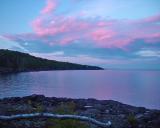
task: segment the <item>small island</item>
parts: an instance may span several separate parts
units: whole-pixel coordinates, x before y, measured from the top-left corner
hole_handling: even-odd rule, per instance
[[[62,62],[54,60],[51,60],[40,58],[33,56],[30,55],[26,53],[22,53],[17,51],[5,50],[1,49],[3,50],[0,50],[0,73],[8,73],[21,72],[36,71],[40,71],[57,70],[100,70],[104,69],[96,66],[91,66],[78,64],[66,62]]]

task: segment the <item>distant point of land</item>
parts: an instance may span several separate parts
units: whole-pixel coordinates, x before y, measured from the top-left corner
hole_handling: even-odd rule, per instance
[[[95,66],[84,65],[72,63],[66,62],[60,62],[60,61],[44,59],[30,55],[30,54],[18,52],[19,51],[3,50],[4,49],[0,50],[0,73],[8,73],[17,72],[34,71],[39,71],[56,70],[102,70],[103,68]]]

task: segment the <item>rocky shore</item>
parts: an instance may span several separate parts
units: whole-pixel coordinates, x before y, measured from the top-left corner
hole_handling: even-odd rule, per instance
[[[152,110],[141,107],[136,107],[124,104],[121,103],[116,101],[110,100],[83,99],[56,98],[54,97],[46,97],[42,95],[30,95],[32,96],[21,97],[23,98],[17,97],[0,99],[0,115],[10,115],[26,113],[45,112],[60,114],[68,114],[85,116],[94,118],[102,122],[111,121],[112,123],[111,127],[116,128],[159,128],[160,126],[160,110]],[[10,121],[0,121],[0,128],[96,128],[98,127],[94,125],[89,123],[79,121],[71,120],[63,120],[51,119],[41,118],[33,119],[35,118],[31,119],[25,119]]]

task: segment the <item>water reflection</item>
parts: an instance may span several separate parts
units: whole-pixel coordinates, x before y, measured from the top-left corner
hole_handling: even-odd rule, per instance
[[[57,71],[35,72],[31,72],[23,73],[8,75],[0,75],[0,98],[14,96],[24,96],[34,94],[43,94],[50,97],[53,96],[60,97],[83,98],[111,99],[123,102],[129,104],[139,106],[144,106],[150,108],[156,108],[160,109],[160,72],[158,71],[112,71],[106,70],[108,71]]]

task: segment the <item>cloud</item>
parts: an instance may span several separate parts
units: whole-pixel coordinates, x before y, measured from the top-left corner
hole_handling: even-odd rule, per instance
[[[59,57],[64,55],[64,52],[62,51],[54,51],[56,52],[46,53],[29,53],[32,54],[34,56],[43,58],[51,60],[53,60],[54,57],[56,57],[54,56]]]
[[[4,37],[0,36],[0,48],[2,49],[6,49],[13,50],[17,49],[24,52],[28,52],[28,50],[21,46],[21,44],[20,46],[18,42],[14,41],[12,41]]]
[[[52,39],[53,40],[49,40],[49,44],[55,43],[55,38],[55,37],[59,37],[56,41],[57,42],[61,45],[66,45],[71,43],[75,40],[82,40],[86,42],[92,42],[92,44],[98,46],[98,47],[109,48],[122,48],[126,47],[138,39],[142,39],[148,43],[152,43],[156,42],[156,43],[160,41],[160,24],[158,24],[159,20],[159,19],[154,17],[158,17],[159,16],[155,16],[145,19],[143,19],[134,21],[124,20],[126,21],[116,20],[95,20],[94,22],[89,20],[83,20],[73,17],[66,17],[52,16],[54,17],[50,17],[50,20],[44,19],[40,17],[33,21],[33,28],[35,32],[39,37]]]
[[[135,53],[135,54],[139,56],[146,57],[160,57],[160,51],[158,50],[142,50]]]
[[[68,62],[69,59],[69,62],[81,64],[85,64],[86,66],[86,64],[99,65],[114,64],[119,64],[117,63],[121,64],[120,63],[122,64],[126,62],[124,61],[123,61],[120,59],[105,59],[92,56],[88,55],[79,55],[69,56],[65,55],[63,51],[55,51],[57,52],[47,53],[30,53],[30,54],[35,56],[38,57],[45,58],[51,60],[55,60],[59,61]]]
[[[140,39],[145,41],[145,43],[159,43],[160,41],[160,15],[152,16],[150,17],[137,20],[114,20],[110,18],[95,17],[91,19],[87,17],[84,15],[79,15],[79,13],[70,16],[66,14],[55,14],[55,12],[61,5],[54,0],[46,0],[47,3],[45,7],[41,10],[41,14],[31,23],[34,32],[29,34],[9,35],[5,36],[9,39],[14,39],[15,41],[22,37],[25,40],[31,40],[42,41],[47,44],[52,46],[57,45],[62,45],[60,46],[71,44],[78,40],[83,43],[87,43],[88,42],[94,46],[102,48],[119,48],[124,49],[126,48],[137,40]],[[74,5],[70,5],[71,7]]]
[[[108,40],[114,36],[115,34],[113,31],[104,29],[102,28],[103,29],[98,29],[92,32],[91,35],[93,37],[91,37],[94,41],[102,43],[100,42],[104,43],[107,39]]]
[[[138,69],[160,69],[159,64],[160,62],[156,60],[158,59],[152,58],[127,58],[120,57],[104,58],[88,55],[81,54],[72,56],[64,55],[66,54],[61,54],[62,51],[56,51],[52,53],[29,53],[32,55],[43,58],[46,58],[50,60],[55,60],[65,62],[70,62],[79,64],[90,65],[96,65],[105,68],[118,69]],[[55,55],[58,53],[60,53],[60,55]]]
[[[41,14],[48,14],[52,12],[56,7],[56,3],[55,0],[47,0],[46,2],[46,6],[42,9]]]
[[[151,23],[160,22],[160,15],[154,15],[156,16],[149,17],[144,19],[143,22],[147,23]]]

